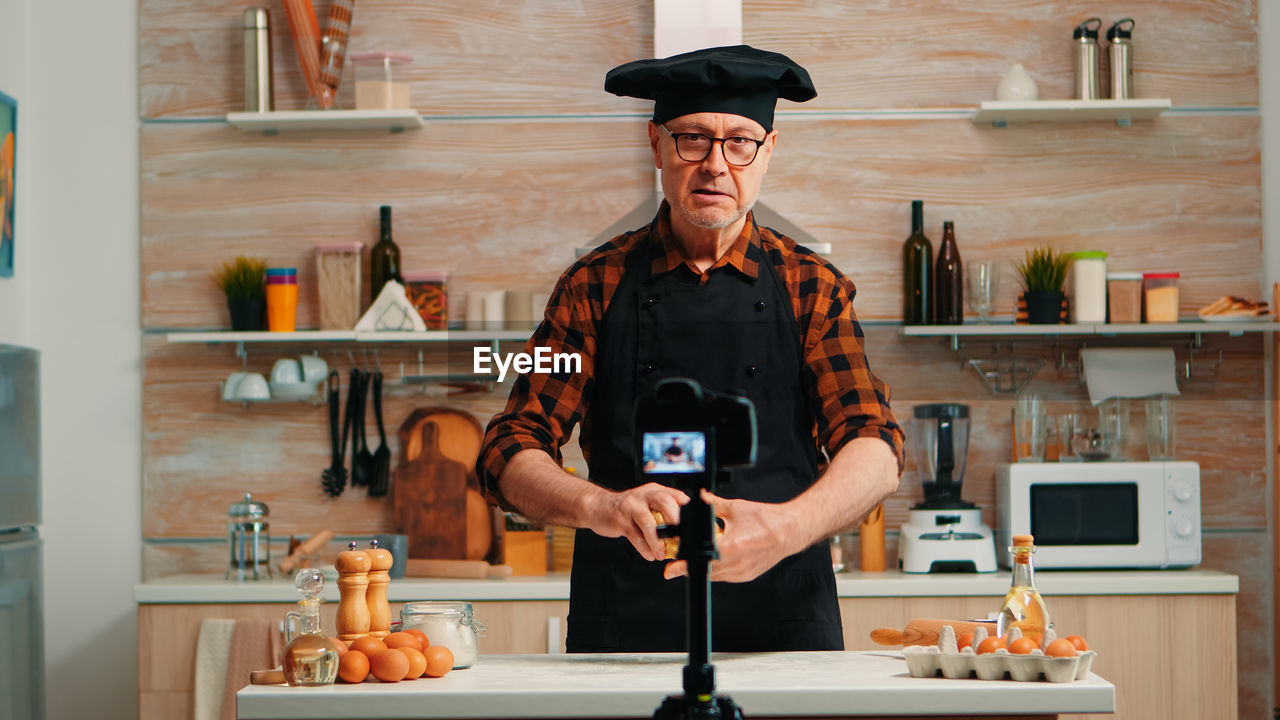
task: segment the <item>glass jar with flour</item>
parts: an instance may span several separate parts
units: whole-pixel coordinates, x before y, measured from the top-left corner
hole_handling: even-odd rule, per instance
[[[401,630],[417,629],[426,634],[429,644],[445,646],[452,652],[454,659],[453,669],[470,668],[477,660],[477,638],[484,636],[486,627],[474,619],[471,602],[432,601],[406,602],[401,612]]]

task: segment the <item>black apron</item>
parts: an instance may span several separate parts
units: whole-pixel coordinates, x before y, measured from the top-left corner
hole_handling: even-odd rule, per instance
[[[590,423],[582,427],[590,448],[590,480],[610,489],[623,490],[640,485],[634,461],[634,399],[662,377],[690,377],[713,391],[742,391],[754,402],[759,430],[756,467],[736,472],[732,480],[717,487],[719,496],[780,504],[797,496],[814,482],[819,464],[811,430],[813,418],[801,380],[801,336],[785,286],[760,248],[752,243],[746,256],[758,264],[758,277],[754,280],[729,267],[715,270],[704,285],[685,266],[652,278],[649,264],[665,251],[659,242],[640,242],[627,258],[625,273],[601,323]],[[582,528],[576,533],[567,642],[569,652],[641,652],[686,651],[685,578],[663,579],[664,562],[645,561],[626,538],[604,538]],[[719,651],[843,650],[842,632],[829,547],[824,542],[786,558],[751,583],[712,583],[713,649]]]

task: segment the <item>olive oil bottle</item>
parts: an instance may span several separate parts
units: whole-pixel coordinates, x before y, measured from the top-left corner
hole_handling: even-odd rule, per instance
[[[380,206],[380,236],[378,241],[370,250],[370,304],[375,301],[386,282],[393,280],[402,284],[400,249],[392,239],[391,222],[391,206]]]
[[[1013,558],[1013,566],[1011,587],[1002,604],[997,621],[997,633],[1003,638],[1012,627],[1018,627],[1024,636],[1031,634],[1043,635],[1047,628],[1051,626],[1050,617],[1043,599],[1035,586],[1033,566],[1031,557],[1035,550],[1032,535],[1016,535],[1010,548]]]

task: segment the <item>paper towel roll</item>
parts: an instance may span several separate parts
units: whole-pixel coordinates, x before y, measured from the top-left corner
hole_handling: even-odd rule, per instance
[[[504,307],[506,291],[502,290],[487,292],[484,298],[483,324],[485,330],[499,330],[504,329],[505,307]]]
[[[1110,398],[1137,398],[1161,395],[1179,395],[1176,379],[1176,366],[1173,348],[1087,348],[1080,351],[1084,374],[1091,402],[1095,406]]]
[[[486,293],[478,291],[466,292],[465,327],[470,330],[479,330],[484,329],[484,320]]]

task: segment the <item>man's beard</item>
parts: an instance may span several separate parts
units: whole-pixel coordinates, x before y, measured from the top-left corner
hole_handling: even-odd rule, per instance
[[[703,212],[692,210],[683,205],[676,205],[675,209],[681,218],[693,226],[702,229],[721,229],[732,225],[742,219],[749,211],[751,207],[740,208],[735,212],[725,215],[721,215],[715,210],[710,211],[714,216]]]

